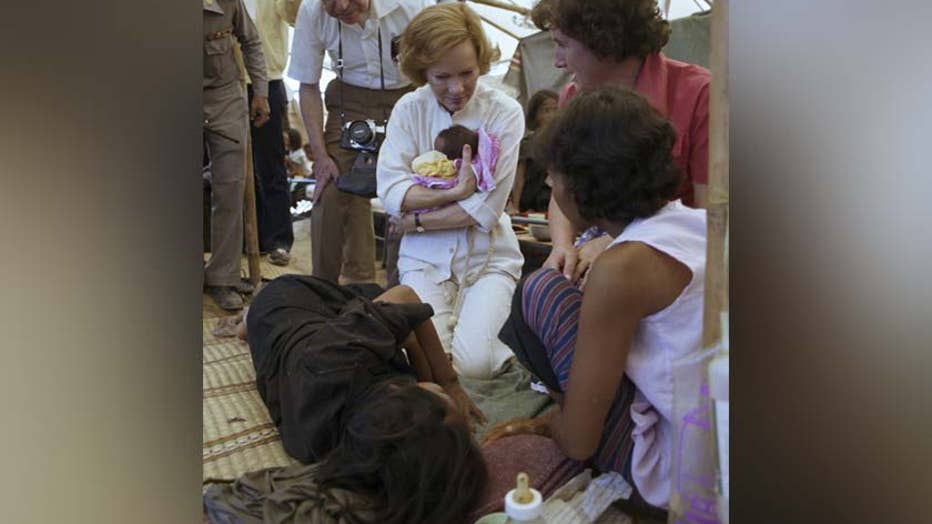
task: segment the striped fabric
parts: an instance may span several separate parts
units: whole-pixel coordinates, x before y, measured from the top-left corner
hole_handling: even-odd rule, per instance
[[[522,287],[522,313],[527,326],[536,335],[547,352],[548,359],[562,390],[565,391],[573,358],[582,298],[581,290],[568,282],[560,272],[543,267],[527,276]],[[636,387],[625,374],[621,379],[615,399],[606,420],[602,437],[594,459],[596,467],[601,471],[618,471],[631,485],[631,454],[633,447],[631,433],[634,425],[629,413],[630,406],[634,398]]]

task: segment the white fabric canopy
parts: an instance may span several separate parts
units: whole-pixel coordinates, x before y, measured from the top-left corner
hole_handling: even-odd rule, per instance
[[[529,18],[507,10],[468,1],[469,6],[482,16],[517,36],[524,37],[539,31],[531,23]],[[484,23],[487,36],[501,49],[501,61],[494,65],[486,81],[498,85],[507,70],[509,61],[514,53],[518,43],[516,39],[488,23]],[[670,0],[668,19],[680,18],[708,8],[704,0]],[[530,9],[536,4],[538,0],[499,0],[499,1]],[[288,89],[289,98],[295,97],[299,87],[298,82],[285,76],[285,83]],[[321,90],[325,89],[326,83],[336,76],[331,71],[325,70],[321,80]],[[664,0],[660,0],[661,10],[664,6]],[[325,60],[325,68],[329,66],[329,60]]]

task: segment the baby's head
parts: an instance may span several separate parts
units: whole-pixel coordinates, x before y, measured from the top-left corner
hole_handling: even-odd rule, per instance
[[[462,149],[465,144],[469,144],[474,158],[478,155],[478,149],[479,135],[477,131],[473,131],[461,125],[454,125],[438,133],[435,140],[434,149],[444,154],[450,160],[458,159],[462,157]]]

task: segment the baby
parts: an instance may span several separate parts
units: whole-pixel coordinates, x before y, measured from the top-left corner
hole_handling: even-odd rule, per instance
[[[494,172],[501,148],[497,138],[487,133],[481,128],[473,131],[461,125],[453,125],[439,133],[435,139],[433,150],[419,156],[412,161],[413,180],[419,185],[430,188],[449,189],[457,184],[457,174],[461,165],[463,145],[469,144],[472,151],[472,166],[477,179],[477,189],[483,193],[495,189]]]

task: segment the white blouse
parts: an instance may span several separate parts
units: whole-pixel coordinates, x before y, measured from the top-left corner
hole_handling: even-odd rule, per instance
[[[669,203],[653,216],[632,221],[608,247],[631,241],[641,242],[668,255],[688,267],[692,274],[691,280],[671,305],[642,319],[634,335],[625,367],[625,373],[638,388],[630,412],[635,427],[633,431],[632,477],[645,500],[655,505],[666,506],[670,500],[672,481],[674,418],[674,374],[689,378],[689,383],[700,384],[704,368],[701,360],[685,358],[701,350],[706,252],[706,210],[688,208],[677,200]]]
[[[473,255],[487,253],[491,244],[492,252],[487,269],[519,278],[523,260],[509,217],[504,211],[514,180],[520,143],[525,128],[523,111],[519,103],[502,92],[479,82],[473,95],[463,109],[451,115],[440,104],[427,84],[401,98],[395,105],[388,122],[385,141],[380,150],[377,169],[377,193],[388,214],[400,216],[402,203],[409,188],[414,185],[410,165],[414,158],[432,149],[437,133],[457,123],[471,129],[482,128],[499,138],[501,149],[494,175],[496,188],[488,193],[478,192],[456,203],[478,222],[476,227],[440,230],[405,234],[401,242],[398,265],[399,271],[424,270],[435,284],[442,282],[461,270],[451,270],[452,261],[470,251]]]

